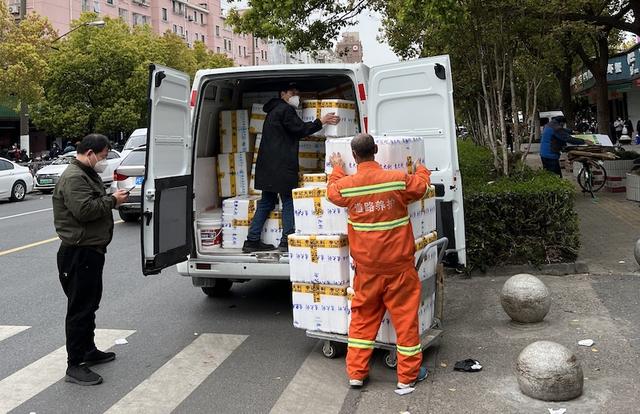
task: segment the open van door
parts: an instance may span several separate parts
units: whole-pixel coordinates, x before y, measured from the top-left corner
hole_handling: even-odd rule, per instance
[[[431,181],[436,187],[436,194],[439,200],[438,213],[438,227],[439,235],[448,237],[450,246],[457,257],[452,260],[464,265],[466,262],[462,192],[458,160],[453,100],[453,89],[449,58],[445,55],[395,63],[371,68],[368,81],[368,110],[369,132],[374,135],[419,136],[424,137],[426,150],[426,165],[432,172]]]
[[[190,94],[190,80],[187,74],[157,65],[151,65],[149,81],[149,125],[147,133],[146,167],[141,199],[142,221],[141,228],[142,250],[142,270],[145,275],[156,274],[166,267],[186,260],[191,250],[192,239],[193,193],[192,164],[192,151],[193,143],[191,131]]]

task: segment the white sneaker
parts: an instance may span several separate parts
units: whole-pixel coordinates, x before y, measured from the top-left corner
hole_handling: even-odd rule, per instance
[[[355,388],[359,388],[363,386],[364,385],[364,381],[363,380],[353,379],[349,379],[349,386]]]
[[[428,375],[428,371],[426,366],[421,366],[419,372],[418,377],[415,379],[417,380],[407,384],[399,382],[397,384],[397,389],[402,389],[411,388],[415,386],[417,382],[420,382],[426,379]]]

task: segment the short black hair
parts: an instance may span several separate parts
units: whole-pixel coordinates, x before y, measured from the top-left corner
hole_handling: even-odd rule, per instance
[[[374,138],[369,134],[362,133],[357,135],[352,139],[351,143],[351,147],[353,151],[358,157],[363,158],[369,158],[374,156],[376,152],[376,146]]]
[[[558,122],[563,124],[566,123],[566,119],[565,117],[560,115],[561,116],[556,116],[551,119],[556,120],[554,121]]]
[[[280,90],[280,92],[285,92],[285,93],[291,90],[299,90],[297,83],[293,82],[288,82],[290,83],[285,83],[281,85]]]
[[[92,133],[86,136],[78,143],[76,150],[78,154],[84,154],[90,150],[91,150],[95,153],[100,153],[106,148],[110,149],[111,147],[110,143],[107,137],[101,134]]]

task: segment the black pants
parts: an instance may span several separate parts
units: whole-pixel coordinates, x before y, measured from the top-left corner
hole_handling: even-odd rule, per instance
[[[61,246],[57,255],[57,262],[60,282],[68,299],[67,312],[65,321],[66,345],[69,365],[77,365],[83,362],[86,353],[95,349],[94,337],[95,323],[95,315],[100,303],[102,292],[102,277],[105,255],[96,249],[87,247],[79,247]]]
[[[559,159],[554,159],[542,157],[541,158],[543,166],[544,169],[549,171],[562,177],[562,174]]]

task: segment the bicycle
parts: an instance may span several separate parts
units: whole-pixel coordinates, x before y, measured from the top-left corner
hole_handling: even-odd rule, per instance
[[[603,147],[593,146],[588,146],[578,149],[572,148],[567,151],[568,161],[572,161],[580,162],[582,165],[577,177],[578,183],[584,193],[589,193],[593,199],[595,197],[594,193],[603,188],[607,179],[607,172],[603,165],[605,160],[617,159],[617,156],[609,152],[604,152]]]

